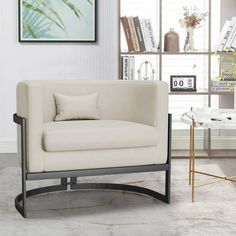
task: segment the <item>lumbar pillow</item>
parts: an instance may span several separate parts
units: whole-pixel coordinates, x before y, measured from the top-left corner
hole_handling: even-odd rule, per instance
[[[99,119],[98,108],[98,94],[96,93],[88,94],[77,96],[71,96],[58,93],[54,93],[54,96],[56,104],[56,108],[57,114],[55,118],[55,121],[71,120],[82,119]]]

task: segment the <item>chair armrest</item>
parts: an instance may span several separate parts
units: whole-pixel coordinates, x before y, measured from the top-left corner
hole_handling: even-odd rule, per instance
[[[24,120],[26,119],[19,116],[15,113],[13,116],[13,120],[16,124],[21,125],[23,124],[23,120]]]
[[[42,139],[42,125],[43,121],[42,106],[42,95],[41,86],[36,82],[25,81],[18,83],[17,88],[17,115],[13,117],[17,124],[20,124],[22,118],[26,120],[26,134],[27,152],[26,150],[27,155],[26,160],[27,158],[27,172],[38,172],[43,171],[44,166],[44,162],[42,144],[41,137]],[[18,156],[21,161],[21,129],[22,128],[18,127],[17,132],[17,138]]]
[[[169,105],[169,101],[168,96],[169,88],[167,83],[162,81],[158,81],[158,84],[156,94],[156,104],[155,121],[155,125],[157,128],[159,136],[159,144],[160,155],[164,158],[166,158],[168,154],[167,152],[168,148],[168,117]],[[162,160],[165,161],[165,160],[166,159]]]

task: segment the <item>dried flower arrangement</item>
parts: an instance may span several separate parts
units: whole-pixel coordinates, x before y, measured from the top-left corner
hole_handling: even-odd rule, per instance
[[[200,13],[196,6],[189,9],[188,8],[187,6],[183,8],[184,12],[184,18],[180,19],[179,22],[181,26],[181,27],[186,28],[192,28],[194,29],[200,26],[201,22],[205,20],[208,15],[208,12],[202,13]]]
[[[184,12],[184,16],[183,18],[179,20],[179,22],[182,28],[185,28],[187,31],[187,35],[185,40],[184,49],[185,52],[190,51],[196,51],[196,49],[194,47],[194,37],[193,39],[194,30],[201,25],[202,21],[206,21],[205,20],[208,15],[208,13],[207,12],[203,13],[200,13],[196,6],[195,7],[191,7],[189,10],[187,6],[183,8]]]

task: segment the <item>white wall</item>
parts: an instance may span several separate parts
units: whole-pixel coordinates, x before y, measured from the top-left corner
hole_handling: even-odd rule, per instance
[[[17,42],[18,33],[17,16],[17,0],[1,1],[0,16],[0,108],[0,153],[12,152],[16,152],[16,126],[12,121],[12,115],[15,111],[15,90],[17,82],[21,80],[48,79],[66,79],[70,78],[83,79],[118,79],[118,0],[97,0],[98,6],[98,42],[94,44],[82,44],[78,43],[70,44],[40,44],[36,43],[32,44],[27,43],[21,44]]]

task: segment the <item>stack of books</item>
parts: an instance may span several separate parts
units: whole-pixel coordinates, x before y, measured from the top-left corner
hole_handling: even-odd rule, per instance
[[[130,16],[130,17],[123,16],[125,17],[121,17],[121,20],[125,35],[128,47],[129,52],[156,52],[157,50],[157,45],[152,25],[151,19],[139,19],[139,17],[138,16],[134,17]]]
[[[236,50],[236,17],[231,17],[233,18],[230,21],[226,21],[220,34],[220,36],[216,46],[216,50],[219,52],[235,52]]]
[[[135,80],[135,57],[133,56],[122,56],[121,59],[121,79],[124,80]]]
[[[234,81],[225,81],[215,80],[211,80],[211,91],[214,92],[230,92],[234,91],[234,87],[236,86],[236,80]]]

